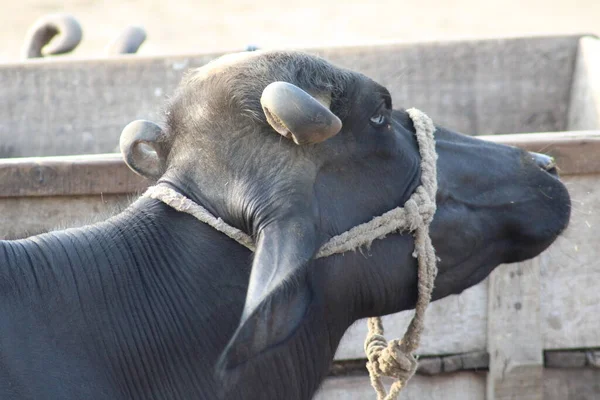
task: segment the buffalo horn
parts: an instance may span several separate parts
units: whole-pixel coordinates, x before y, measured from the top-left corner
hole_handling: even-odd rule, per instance
[[[109,55],[132,54],[136,53],[147,37],[145,29],[140,26],[129,26],[124,30],[107,45],[105,49],[105,54]]]
[[[23,50],[23,58],[38,58],[44,55],[54,55],[68,53],[77,47],[82,39],[82,28],[76,18],[68,14],[59,13],[57,14],[49,14],[37,20],[28,31]]]
[[[261,98],[261,103],[268,122],[281,135],[292,140],[298,145],[322,142],[338,133],[342,127],[342,121],[317,99],[295,85],[285,82],[273,82],[264,89]]]

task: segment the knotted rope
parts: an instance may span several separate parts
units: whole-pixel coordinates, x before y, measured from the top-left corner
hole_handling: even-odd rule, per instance
[[[364,345],[368,360],[367,366],[372,384],[377,393],[378,400],[395,400],[399,393],[416,371],[417,363],[414,353],[418,347],[424,326],[424,317],[426,309],[430,302],[434,282],[437,272],[435,252],[429,234],[429,226],[436,211],[437,173],[436,167],[437,155],[435,151],[434,126],[430,118],[419,110],[413,108],[407,111],[414,124],[421,160],[421,184],[402,207],[398,207],[332,238],[319,249],[316,259],[353,250],[398,231],[411,231],[415,239],[415,248],[413,254],[418,260],[418,296],[414,315],[402,339],[387,342],[383,335],[383,325],[380,317],[373,317],[368,320],[368,334]],[[159,200],[178,211],[189,214],[235,240],[252,251],[256,249],[252,237],[211,214],[208,210],[167,186],[159,184],[148,188],[143,196]],[[396,379],[387,394],[381,379],[382,375]]]
[[[407,215],[406,226],[415,235],[415,249],[413,254],[418,260],[418,296],[414,314],[402,339],[387,342],[383,335],[383,325],[380,317],[373,317],[368,319],[368,333],[364,345],[368,360],[367,365],[372,385],[376,392],[379,400],[392,400],[397,398],[401,390],[417,370],[417,362],[414,353],[418,347],[423,329],[425,312],[430,302],[435,278],[437,274],[436,257],[429,233],[429,227],[436,209],[435,197],[437,190],[437,171],[436,166],[437,156],[433,134],[435,129],[430,119],[418,110],[407,110],[415,127],[421,158],[421,184],[405,204],[405,208]],[[382,375],[396,378],[387,394],[381,379]]]

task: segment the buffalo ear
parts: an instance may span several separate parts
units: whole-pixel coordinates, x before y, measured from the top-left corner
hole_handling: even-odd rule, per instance
[[[155,180],[159,178],[165,172],[167,152],[166,149],[166,136],[161,128],[156,124],[152,122],[144,120],[137,120],[128,124],[123,130],[120,137],[120,150],[127,165],[135,172],[143,177]]]
[[[235,368],[256,356],[286,341],[300,326],[309,308],[312,298],[312,291],[308,282],[308,265],[316,250],[316,229],[305,219],[300,218],[294,220],[274,223],[270,225],[260,234],[252,267],[246,301],[239,326],[227,347],[220,361],[221,370]]]

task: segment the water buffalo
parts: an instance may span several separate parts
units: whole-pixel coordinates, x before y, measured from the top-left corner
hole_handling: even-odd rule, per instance
[[[73,15],[62,13],[48,14],[38,19],[29,29],[27,33],[22,52],[22,58],[25,59],[37,58],[68,53],[74,50],[81,42],[83,35],[82,29],[78,20]],[[142,27],[136,26],[129,26],[107,44],[105,51],[106,55],[132,54],[137,52],[139,48],[146,39],[146,32]]]
[[[164,122],[135,121],[123,130],[121,141],[124,158],[132,170],[175,190],[254,238],[255,253],[207,225],[157,200],[142,196],[122,212],[100,223],[0,243],[0,397],[15,399],[170,399],[310,399],[325,377],[343,333],[357,319],[414,308],[417,293],[413,238],[409,233],[392,234],[360,250],[315,260],[315,253],[326,240],[404,203],[421,181],[420,159],[412,121],[405,110],[392,108],[392,99],[387,89],[364,75],[335,66],[320,58],[299,52],[257,51],[224,56],[188,74],[167,104]],[[438,159],[437,211],[430,228],[439,261],[434,299],[455,294],[483,280],[497,265],[529,259],[546,249],[568,225],[571,200],[551,158],[465,136],[438,126],[436,132]]]

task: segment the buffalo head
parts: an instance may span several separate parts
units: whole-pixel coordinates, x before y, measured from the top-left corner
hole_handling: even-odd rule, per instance
[[[368,248],[315,261],[315,252],[330,238],[404,203],[420,183],[420,159],[412,122],[405,111],[392,109],[392,97],[386,88],[361,74],[339,68],[317,57],[297,52],[261,51],[226,56],[188,74],[168,104],[164,129],[149,121],[137,121],[124,130],[121,144],[126,161],[136,172],[172,186],[233,226],[253,236],[256,246],[245,304],[239,326],[223,356],[223,369],[232,370],[271,351],[283,352],[289,342],[304,334],[304,346],[324,342],[334,351],[342,332],[357,318],[395,312],[413,307],[416,299],[416,270],[412,236],[401,232],[375,242]],[[435,133],[438,156],[438,209],[431,226],[432,238],[440,263],[434,298],[458,293],[484,279],[497,265],[535,257],[552,243],[568,224],[570,213],[569,194],[557,176],[551,158],[507,146],[490,143],[439,127]],[[325,337],[311,337],[311,324],[335,325]]]

